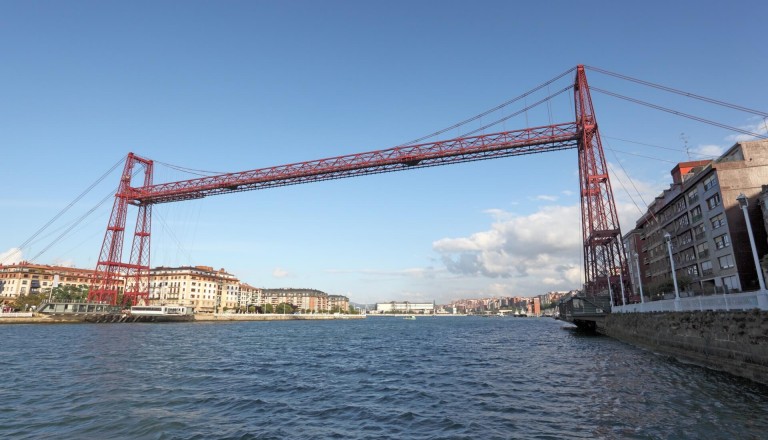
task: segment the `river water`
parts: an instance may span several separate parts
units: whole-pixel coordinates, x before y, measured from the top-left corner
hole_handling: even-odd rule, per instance
[[[567,324],[547,318],[424,317],[411,321],[386,316],[362,320],[152,324],[0,325],[0,437],[18,439],[60,438],[83,439],[278,439],[282,438],[395,439],[529,439],[595,438],[610,439],[756,439],[768,436],[768,387],[641,350],[608,338],[577,333]]]

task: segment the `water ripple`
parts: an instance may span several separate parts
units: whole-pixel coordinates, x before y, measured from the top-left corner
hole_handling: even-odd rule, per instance
[[[441,439],[573,438],[577,439],[762,438],[767,428],[768,388],[741,379],[689,365],[601,337],[586,336],[563,328],[565,324],[547,319],[519,319],[439,318],[410,321],[388,318],[372,318],[362,321],[153,324],[36,326],[0,326],[0,364],[3,374],[0,398],[0,437],[20,439],[55,438],[196,439],[273,439],[292,438],[383,439],[390,438]]]

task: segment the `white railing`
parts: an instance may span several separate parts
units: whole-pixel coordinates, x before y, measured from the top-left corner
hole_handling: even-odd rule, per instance
[[[717,310],[721,311],[738,310],[746,310],[755,309],[768,310],[768,291],[754,291],[741,293],[705,296],[689,297],[678,299],[662,300],[628,305],[624,306],[615,306],[611,309],[613,313],[673,312],[678,311],[698,311]]]

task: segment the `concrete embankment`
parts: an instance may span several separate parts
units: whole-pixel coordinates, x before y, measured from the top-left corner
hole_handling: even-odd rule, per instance
[[[195,321],[263,321],[286,320],[328,320],[351,319],[364,319],[367,315],[334,315],[312,314],[197,314],[194,318]]]
[[[673,356],[681,360],[746,378],[768,385],[768,312],[756,310],[751,311],[711,312],[619,313],[606,315],[603,325],[597,330],[606,335],[627,343],[659,353]]]
[[[202,322],[260,321],[308,320],[364,319],[366,315],[329,315],[313,314],[298,315],[288,314],[284,315],[279,314],[199,314],[190,319],[163,319],[163,317],[144,317],[143,322],[189,322],[193,321]],[[54,316],[25,314],[25,316],[0,316],[0,324],[67,324],[91,322],[110,323],[135,322],[131,319],[119,319],[122,315],[96,315]],[[116,319],[102,319],[107,316],[114,316]]]
[[[32,313],[4,313],[0,315],[0,324],[23,324],[46,323],[54,323],[49,317],[45,316],[36,316]]]

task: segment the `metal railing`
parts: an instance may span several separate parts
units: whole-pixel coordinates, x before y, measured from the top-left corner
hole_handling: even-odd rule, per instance
[[[629,304],[625,306],[614,306],[611,311],[615,313],[673,312],[678,311],[721,311],[758,309],[763,310],[768,310],[768,291],[754,291],[741,293],[703,296],[699,296],[676,299],[661,300],[635,304]]]

